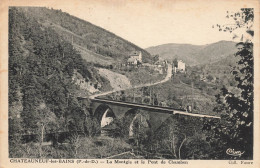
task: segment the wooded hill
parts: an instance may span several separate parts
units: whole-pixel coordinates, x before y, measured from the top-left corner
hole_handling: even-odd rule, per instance
[[[131,52],[136,51],[141,51],[143,55],[144,62],[148,62],[151,60],[151,56],[148,52],[137,46],[100,27],[94,25],[86,21],[73,16],[60,10],[48,9],[49,8],[39,7],[34,8],[28,7],[19,8],[19,11],[32,18],[36,19],[39,24],[46,28],[50,28],[59,34],[64,40],[69,42],[73,44],[76,49],[80,51],[83,57],[86,61],[101,64],[108,64],[119,61],[126,60]]]
[[[72,77],[75,71],[81,74],[86,81],[97,82],[103,85],[109,85],[105,79],[98,75],[92,64],[86,62],[70,43],[65,41],[52,29],[44,26],[36,19],[32,17],[24,9],[12,7],[9,10],[9,135],[13,138],[19,139],[18,135],[27,134],[38,134],[40,129],[50,132],[65,131],[72,129],[80,131],[84,131],[86,127],[85,121],[85,117],[88,113],[87,106],[82,106],[78,100],[76,94],[79,89],[73,82]],[[89,117],[89,122],[86,124],[91,124],[92,122]],[[10,143],[14,142],[10,140]]]
[[[202,45],[180,44],[165,44],[157,46],[147,48],[146,50],[152,54],[157,55],[155,54],[159,54],[160,58],[172,61],[176,58],[182,60],[189,65],[197,65],[215,62],[225,58],[236,53],[236,49],[235,45],[236,43],[229,41],[220,41],[218,42],[206,45]]]

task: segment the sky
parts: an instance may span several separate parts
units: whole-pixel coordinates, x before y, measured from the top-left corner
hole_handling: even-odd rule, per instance
[[[70,14],[92,23],[105,29],[143,48],[169,43],[180,43],[200,45],[208,44],[223,40],[232,41],[232,34],[228,33],[220,32],[215,28],[212,28],[212,25],[223,24],[230,22],[225,17],[227,11],[237,11],[242,7],[248,7],[231,0],[229,1],[191,0],[186,0],[182,1],[178,0],[120,0],[114,0],[106,1],[102,0],[90,1],[89,0],[81,1],[76,0],[72,5],[69,1],[64,0],[64,2],[59,4],[50,4],[49,8],[59,9]]]

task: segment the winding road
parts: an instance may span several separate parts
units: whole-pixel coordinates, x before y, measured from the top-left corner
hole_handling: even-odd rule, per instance
[[[218,116],[206,115],[193,113],[189,113],[184,110],[181,110],[164,107],[158,107],[150,105],[141,104],[125,102],[120,102],[111,100],[101,99],[96,98],[96,97],[113,93],[119,91],[123,91],[123,90],[139,88],[144,87],[151,86],[159,84],[166,82],[170,80],[172,76],[172,66],[169,64],[167,64],[168,66],[167,70],[167,74],[165,78],[161,81],[155,82],[156,83],[151,83],[143,84],[132,87],[120,89],[115,89],[110,91],[97,94],[90,96],[90,100],[91,99],[94,101],[98,101],[106,103],[111,103],[121,105],[127,105],[135,107],[144,108],[151,110],[157,110],[164,111],[167,113],[178,114],[204,118],[204,117],[209,118],[213,118],[220,119],[220,117]]]
[[[88,98],[93,99],[96,97],[105,95],[120,91],[121,91],[129,89],[134,89],[144,87],[151,86],[159,84],[166,82],[170,80],[172,75],[172,66],[171,64],[167,64],[167,74],[165,78],[161,81],[156,82],[154,83],[150,83],[142,84],[132,87],[120,89],[116,89],[109,91],[93,95],[92,95]]]

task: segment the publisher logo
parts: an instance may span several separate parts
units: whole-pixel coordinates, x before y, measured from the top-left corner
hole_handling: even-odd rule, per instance
[[[229,148],[226,150],[226,154],[233,156],[237,156],[241,157],[242,153],[243,155],[245,151],[241,152],[242,151],[236,151],[233,149]]]

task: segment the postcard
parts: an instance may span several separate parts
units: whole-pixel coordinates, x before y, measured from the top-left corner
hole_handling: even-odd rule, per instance
[[[0,120],[0,167],[6,168],[15,167],[168,167],[259,167],[259,49],[259,1],[255,0],[220,1],[198,0],[161,0],[116,0],[108,1],[104,0],[22,1],[16,0],[12,1],[4,0],[1,4],[1,32],[0,55],[1,81],[0,103],[1,107]]]

